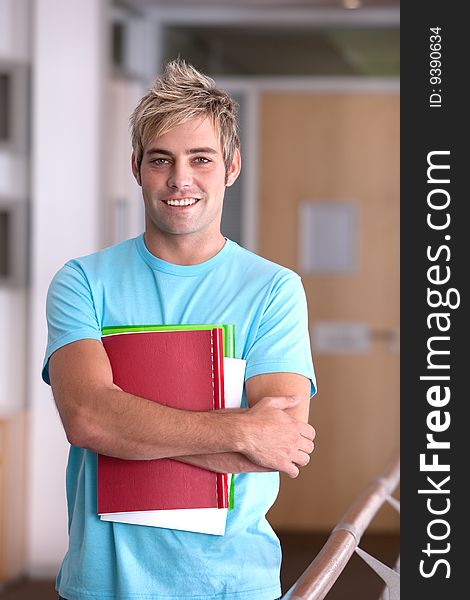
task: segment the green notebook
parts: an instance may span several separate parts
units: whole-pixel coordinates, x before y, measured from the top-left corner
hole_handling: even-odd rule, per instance
[[[169,324],[161,325],[115,326],[103,327],[102,332],[102,336],[120,333],[131,332],[165,331],[180,330],[206,330],[216,328],[223,328],[224,355],[227,357],[235,358],[235,324],[182,324],[175,325]]]
[[[224,356],[232,358],[235,358],[235,324],[181,324],[176,325],[168,324],[164,325],[136,325],[114,326],[103,327],[102,332],[103,336],[121,333],[159,331],[190,330],[204,330],[216,328],[222,328],[223,332]],[[235,480],[235,475],[232,474],[229,493],[228,509],[234,509]]]

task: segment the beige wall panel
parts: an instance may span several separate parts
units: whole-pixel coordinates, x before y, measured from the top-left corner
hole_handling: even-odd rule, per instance
[[[24,572],[26,558],[25,553],[25,449],[26,445],[25,428],[25,413],[17,413],[8,417],[0,417],[0,584],[19,576]]]
[[[353,201],[358,207],[358,259],[356,273],[346,275],[302,275],[308,298],[311,322],[318,320],[359,321],[365,323],[377,334],[370,351],[362,355],[314,355],[320,391],[312,403],[311,421],[318,431],[317,448],[309,465],[296,481],[283,478],[280,496],[270,515],[271,522],[278,528],[301,529],[321,529],[333,527],[346,509],[372,478],[378,474],[399,444],[399,355],[386,336],[398,333],[399,319],[399,99],[397,94],[265,94],[262,98],[261,149],[260,254],[298,271],[298,205],[302,200]],[[398,528],[398,518],[391,509],[383,509],[372,524],[372,529],[389,530]]]
[[[399,414],[397,408],[399,395],[398,366],[395,358],[387,359],[382,351],[373,357],[317,357],[316,368],[320,389],[311,406],[310,421],[317,430],[316,448],[309,464],[295,481],[282,476],[280,497],[270,513],[270,521],[276,528],[295,529],[331,529],[350,505],[366,486],[368,482],[377,476],[398,445]],[[398,516],[391,510],[382,510],[376,517],[370,529],[390,530],[398,527]]]

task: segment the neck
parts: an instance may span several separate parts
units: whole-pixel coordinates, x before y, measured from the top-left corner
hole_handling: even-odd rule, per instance
[[[152,233],[146,230],[144,236],[145,245],[150,252],[156,257],[167,262],[177,265],[194,265],[199,264],[208,260],[217,254],[225,246],[225,239],[220,232],[216,235],[209,238],[200,236],[193,234],[187,236],[183,235],[168,235]]]

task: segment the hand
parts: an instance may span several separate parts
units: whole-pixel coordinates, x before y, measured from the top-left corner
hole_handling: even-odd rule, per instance
[[[310,454],[314,448],[313,440],[315,436],[315,429],[307,423],[288,414],[286,410],[295,406],[301,401],[299,396],[264,397],[254,406],[244,413],[246,420],[244,431],[245,436],[242,442],[242,452],[249,459],[260,466],[286,473],[290,477],[294,478],[298,476],[300,467],[305,466],[310,460]]]

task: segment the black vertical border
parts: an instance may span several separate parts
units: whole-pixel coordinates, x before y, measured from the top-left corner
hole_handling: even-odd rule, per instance
[[[466,182],[470,167],[470,153],[467,147],[470,131],[467,115],[466,85],[469,57],[470,26],[462,13],[466,3],[427,0],[423,2],[406,1],[401,3],[401,456],[401,599],[454,599],[468,597],[466,540],[470,540],[468,497],[465,484],[469,461],[470,423],[466,416],[465,406],[470,399],[465,375],[470,373],[470,345],[467,307],[470,254],[470,229],[465,210],[470,203]],[[438,375],[448,374],[451,397],[449,403],[440,411],[448,411],[451,421],[447,430],[435,435],[436,439],[450,442],[450,449],[438,451],[439,462],[450,464],[450,472],[425,473],[420,470],[419,455],[426,451],[428,427],[426,419],[433,408],[427,401],[426,392],[431,383],[419,379],[427,373],[427,343],[430,336],[439,334],[435,326],[430,330],[426,321],[429,313],[449,312],[451,324],[449,332],[440,334],[450,336],[450,341],[441,343],[442,348],[450,349],[450,355],[441,356],[440,364],[451,364],[448,371],[432,371]],[[426,223],[428,211],[427,196],[432,187],[443,187],[450,193],[451,201],[448,209],[435,216],[443,217],[448,210],[452,221],[446,231],[433,231]],[[428,152],[450,150],[450,155],[439,160],[450,165],[450,185],[434,186],[427,182]],[[430,84],[430,27],[440,27],[442,83],[437,85]],[[454,287],[460,294],[459,308],[430,308],[427,299],[427,286],[443,291]],[[439,264],[443,274],[447,265],[451,274],[448,284],[430,285],[427,274],[428,267]],[[449,494],[419,494],[418,489],[433,489],[426,479],[429,474],[438,484],[449,474],[451,479],[440,489],[449,489]],[[430,526],[431,520],[440,518],[447,520],[450,534],[441,540],[432,540],[428,534],[428,528],[436,536],[444,536],[448,527],[438,523]],[[441,244],[449,247],[450,259],[444,249],[434,263],[426,257],[427,247],[431,246],[433,257]],[[430,95],[434,88],[442,97],[441,108],[430,107]],[[428,497],[435,509],[444,509],[450,499],[450,509],[443,515],[431,515],[427,506]],[[420,573],[420,563],[423,559],[423,571],[433,576],[425,577]],[[424,551],[429,543],[432,551],[428,556]],[[450,563],[438,563],[439,558]]]

